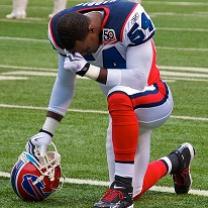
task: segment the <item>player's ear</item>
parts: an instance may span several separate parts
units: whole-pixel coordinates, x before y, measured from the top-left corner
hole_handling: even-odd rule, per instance
[[[94,27],[91,25],[89,25],[89,32],[95,33],[94,32]]]

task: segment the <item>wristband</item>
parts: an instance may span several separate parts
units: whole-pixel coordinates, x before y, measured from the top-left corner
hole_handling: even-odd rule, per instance
[[[90,66],[88,70],[85,74],[85,76],[91,79],[96,81],[98,79],[100,72],[100,68],[95,66],[91,66],[91,68]]]
[[[43,132],[46,133],[52,137],[53,137],[53,133],[52,135],[50,132],[43,129],[40,129],[39,132]]]
[[[83,66],[82,70],[76,73],[77,74],[81,76],[84,76],[89,69],[90,65],[89,63],[86,63],[84,67]]]

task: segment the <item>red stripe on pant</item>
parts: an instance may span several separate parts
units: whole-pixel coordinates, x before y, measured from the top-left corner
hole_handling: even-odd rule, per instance
[[[154,161],[150,163],[149,164],[147,170],[144,177],[142,190],[141,191],[139,194],[134,197],[134,200],[138,200],[142,195],[154,185],[163,177],[167,174],[168,170],[167,167],[163,161],[159,160],[155,161]]]
[[[139,129],[139,122],[135,113],[133,107],[131,100],[128,95],[122,92],[115,92],[111,94],[110,94],[108,98],[108,107],[112,120],[112,139],[115,157],[115,160],[119,162],[133,162],[137,146],[138,141]]]

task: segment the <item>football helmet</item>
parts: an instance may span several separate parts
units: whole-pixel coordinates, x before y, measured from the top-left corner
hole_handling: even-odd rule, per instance
[[[57,151],[48,151],[44,157],[39,156],[38,158],[28,152],[24,151],[19,157],[11,172],[11,181],[12,187],[15,193],[22,199],[26,201],[41,201],[48,197],[48,196],[59,188],[61,184],[61,175],[60,156]]]

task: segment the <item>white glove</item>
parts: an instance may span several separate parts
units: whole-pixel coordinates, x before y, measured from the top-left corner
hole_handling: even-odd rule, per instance
[[[81,54],[77,52],[73,54],[68,52],[64,62],[64,69],[69,70],[81,76],[84,76],[85,74],[88,70],[90,65],[84,58]]]
[[[52,136],[47,133],[43,132],[39,132],[39,133],[31,137],[27,143],[25,147],[27,152],[28,152],[37,158],[40,156],[43,157],[45,156],[47,152],[48,146],[51,142],[52,140]]]

